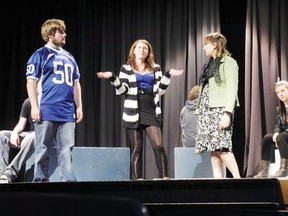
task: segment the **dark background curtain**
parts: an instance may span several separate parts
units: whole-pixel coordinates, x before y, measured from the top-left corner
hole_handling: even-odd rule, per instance
[[[286,0],[248,0],[247,9],[245,56],[245,109],[246,119],[245,127],[246,135],[245,139],[246,145],[245,151],[244,168],[247,172],[247,176],[253,176],[258,172],[257,168],[261,158],[261,145],[262,137],[267,133],[274,133],[275,119],[275,111],[277,104],[277,97],[273,87],[278,77],[287,81],[287,76],[288,42],[287,44],[288,32],[287,24],[288,16],[288,4]]]
[[[123,98],[115,95],[115,91],[109,82],[97,79],[95,73],[99,71],[112,71],[117,75],[121,65],[126,62],[129,49],[131,45],[136,39],[145,38],[152,44],[156,60],[165,72],[171,68],[184,69],[185,73],[182,77],[172,78],[171,84],[162,99],[163,123],[163,141],[168,156],[169,174],[172,178],[174,174],[174,148],[180,146],[180,135],[179,116],[181,108],[183,107],[189,91],[198,81],[202,66],[207,58],[204,53],[202,39],[205,34],[215,31],[220,31],[228,38],[228,47],[239,64],[240,81],[239,86],[239,95],[241,106],[236,112],[233,142],[235,155],[241,171],[242,168],[245,144],[244,133],[244,64],[246,1],[212,0],[157,0],[137,1],[133,0],[65,1],[48,1],[44,7],[42,2],[18,1],[8,2],[0,8],[1,39],[0,68],[1,73],[0,86],[0,100],[2,104],[0,111],[0,129],[12,129],[17,123],[22,102],[27,97],[25,71],[27,60],[34,51],[45,44],[40,35],[40,29],[42,24],[46,19],[59,18],[65,21],[67,28],[67,43],[64,48],[73,54],[80,67],[83,102],[84,120],[77,126],[76,137],[76,146],[118,147],[127,146],[125,132],[121,124]],[[153,178],[158,176],[151,148],[147,139],[147,145],[145,149],[146,167],[145,172],[146,178]]]

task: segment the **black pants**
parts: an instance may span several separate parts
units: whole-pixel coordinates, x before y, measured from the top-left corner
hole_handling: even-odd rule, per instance
[[[275,144],[273,141],[273,134],[266,134],[263,139],[262,142],[262,160],[266,160],[270,161],[271,160],[272,150],[274,153],[275,147],[276,149]],[[288,159],[288,132],[282,132],[277,136],[276,141],[279,149],[280,155],[281,158]]]

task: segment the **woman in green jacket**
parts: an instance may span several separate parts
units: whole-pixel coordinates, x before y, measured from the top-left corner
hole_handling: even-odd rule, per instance
[[[227,41],[224,35],[217,32],[208,34],[204,38],[204,50],[209,58],[203,67],[200,79],[200,92],[197,110],[198,116],[196,142],[195,149],[195,153],[200,154],[206,152],[211,152],[211,161],[214,178],[223,178],[223,165],[226,166],[233,176],[235,178],[241,178],[236,160],[232,151],[232,143],[233,123],[234,109],[239,106],[238,93],[238,67],[237,63],[226,48]]]

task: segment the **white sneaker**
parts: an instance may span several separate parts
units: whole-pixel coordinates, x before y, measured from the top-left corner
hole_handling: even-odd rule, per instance
[[[0,178],[0,183],[11,183],[10,179],[5,175],[1,175]]]

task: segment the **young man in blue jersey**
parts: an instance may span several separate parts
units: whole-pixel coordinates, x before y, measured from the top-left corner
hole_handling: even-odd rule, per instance
[[[79,123],[83,119],[80,79],[80,75],[77,63],[72,55],[62,48],[66,42],[66,27],[63,20],[55,19],[50,19],[45,21],[41,28],[41,33],[42,39],[46,42],[45,46],[35,51],[29,59],[27,63],[27,70],[26,74],[27,82],[27,89],[31,104],[31,118],[35,121],[34,125],[35,133],[35,160],[34,177],[33,182],[44,182],[49,181],[49,153],[52,147],[53,139],[56,138],[56,143],[58,162],[60,177],[62,182],[72,181],[76,181],[72,167],[72,150],[75,144],[75,123]]]

